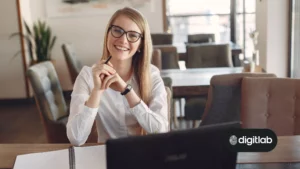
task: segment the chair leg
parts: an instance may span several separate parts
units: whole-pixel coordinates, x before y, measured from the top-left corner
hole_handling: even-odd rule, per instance
[[[183,118],[182,107],[182,101],[180,97],[179,102],[179,106],[180,118]]]
[[[172,116],[172,121],[175,129],[179,128],[178,127],[178,124],[176,112],[175,109],[176,111],[175,107],[175,103],[173,101],[172,106],[172,110],[173,108],[172,112],[173,118]]]

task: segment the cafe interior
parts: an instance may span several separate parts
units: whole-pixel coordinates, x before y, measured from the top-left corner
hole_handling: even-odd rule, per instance
[[[122,7],[129,6],[136,8],[146,17],[150,28],[153,50],[151,61],[159,70],[168,95],[168,116],[170,132],[196,128],[207,125],[240,120],[242,128],[269,128],[278,136],[278,144],[272,155],[250,154],[240,157],[237,163],[258,164],[263,168],[296,168],[300,166],[300,127],[300,55],[299,49],[300,38],[299,34],[300,28],[300,1],[296,0],[158,0],[138,1],[124,1],[122,5],[112,1],[113,6],[100,1],[64,1],[68,4],[59,8],[55,1],[41,0],[0,0],[1,21],[0,36],[0,72],[1,76],[0,99],[0,148],[12,144],[46,144],[69,143],[66,132],[72,89],[77,77],[83,66],[91,66],[101,58],[105,27],[113,12]],[[43,46],[35,41],[30,41],[28,29],[49,32],[46,57],[42,50]],[[87,143],[97,143],[95,123]],[[79,9],[77,4],[94,3],[89,10]]]

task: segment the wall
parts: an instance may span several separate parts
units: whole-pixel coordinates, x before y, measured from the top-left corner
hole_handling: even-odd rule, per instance
[[[19,37],[15,37],[11,39],[8,38],[12,33],[19,32],[18,22],[18,18],[16,1],[12,0],[0,0],[0,21],[1,25],[0,34],[0,79],[1,77],[0,84],[0,99],[25,98],[26,96],[25,82],[24,78],[23,69],[22,59],[21,54],[13,58],[14,54],[21,50],[20,39]]]
[[[95,62],[101,58],[103,41],[105,28],[108,21],[111,15],[91,16],[71,17],[49,18],[46,17],[45,1],[37,0],[31,0],[31,4],[30,2],[32,20],[43,19],[47,20],[48,24],[52,26],[53,32],[58,36],[57,42],[53,50],[53,57],[56,61],[56,65],[55,65],[63,90],[72,90],[72,86],[71,81],[63,55],[61,48],[61,44],[68,42],[73,43],[76,49],[77,56],[80,61],[85,65],[91,65]],[[162,5],[162,0],[154,0],[155,4],[155,12],[146,12],[142,10],[141,11],[147,19],[149,23],[151,32],[163,32]]]
[[[91,65],[101,58],[104,30],[111,15],[71,17],[47,18],[45,4],[46,0],[20,0],[22,18],[30,25],[38,19],[46,20],[53,30],[53,32],[58,38],[52,54],[53,58],[56,62],[55,65],[63,90],[72,90],[71,80],[69,74],[61,48],[62,43],[69,42],[73,43],[76,48],[78,59],[85,65]],[[13,56],[17,51],[21,50],[20,39],[16,37],[10,40],[8,38],[11,33],[18,32],[18,19],[17,14],[16,1],[12,0],[0,0],[0,21],[1,25],[0,34],[0,75],[1,79],[0,84],[0,99],[11,99],[26,98],[25,79],[24,81],[22,58],[23,57],[19,56],[12,60]],[[162,5],[162,1],[158,0],[154,0],[155,4],[155,12],[146,12],[142,10],[141,11],[148,20],[152,32],[163,32]]]
[[[260,53],[260,61],[261,65],[265,68],[267,72],[271,73],[275,73],[279,77],[287,77],[288,69],[288,12],[289,4],[288,0],[257,0],[257,11],[256,20],[257,28],[259,32],[259,39],[258,46]]]

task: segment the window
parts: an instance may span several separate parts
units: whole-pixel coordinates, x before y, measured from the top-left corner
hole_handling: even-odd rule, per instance
[[[255,29],[255,0],[170,0],[166,0],[166,8],[168,27],[168,32],[173,33],[174,37],[173,41],[174,45],[178,47],[178,52],[185,52],[185,46],[184,42],[187,42],[187,34],[206,33],[214,33],[215,35],[216,42],[227,42],[232,41],[231,36],[232,30],[236,30],[235,33],[237,42],[235,42],[245,49],[246,56],[251,56],[248,51],[252,52],[253,47],[251,39],[249,37],[249,33]],[[230,6],[232,1],[236,2],[236,28],[231,30],[230,23],[230,17],[232,13],[232,9]]]

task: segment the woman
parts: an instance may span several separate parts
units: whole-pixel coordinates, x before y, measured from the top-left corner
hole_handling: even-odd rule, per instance
[[[152,52],[152,45],[149,27],[145,18],[137,11],[131,8],[124,8],[117,11],[110,20],[107,26],[104,41],[102,60],[90,67],[84,66],[75,82],[71,100],[70,113],[69,119],[67,125],[67,135],[70,141],[74,145],[81,145],[85,143],[91,131],[94,120],[96,120],[98,137],[98,142],[104,143],[108,138],[114,138],[125,137],[131,135],[140,135],[144,129],[148,133],[168,132],[167,94],[159,71],[155,66],[150,64]],[[105,63],[109,56],[112,56],[109,62]]]

